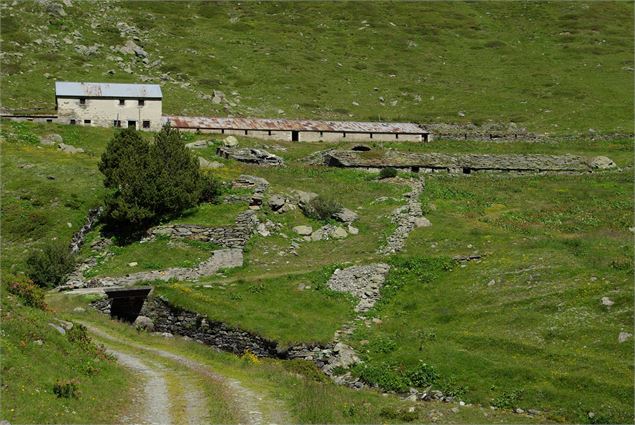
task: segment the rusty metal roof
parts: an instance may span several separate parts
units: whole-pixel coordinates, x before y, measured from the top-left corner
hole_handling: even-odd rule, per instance
[[[161,86],[154,84],[132,84],[110,83],[69,82],[59,82],[55,82],[56,96],[69,97],[97,97],[120,98],[133,98],[137,99],[149,98],[158,99],[162,98]]]
[[[177,128],[250,130],[295,131],[347,132],[352,133],[388,133],[411,134],[425,134],[429,132],[414,123],[357,122],[347,121],[326,121],[304,120],[245,118],[201,117],[171,116],[163,116],[164,121],[169,121],[172,126]]]

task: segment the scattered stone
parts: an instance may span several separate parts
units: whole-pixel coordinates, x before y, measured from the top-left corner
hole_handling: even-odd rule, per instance
[[[331,236],[336,239],[342,239],[347,237],[349,235],[348,234],[344,228],[339,226],[335,228],[336,229],[332,232]]]
[[[633,336],[633,334],[626,332],[620,332],[618,338],[619,343],[623,343]]]
[[[302,236],[308,236],[312,234],[313,230],[311,226],[300,225],[302,226],[297,226],[293,227],[293,231],[298,234]]]
[[[524,410],[520,408],[516,408],[515,411],[515,413],[520,414],[526,413],[525,412]]]
[[[210,161],[200,156],[198,156],[199,166],[199,168],[204,169],[215,169],[224,167],[224,165],[223,164],[216,161]]]
[[[134,325],[136,329],[151,332],[154,330],[154,323],[149,317],[141,315],[140,315],[134,320]]]
[[[71,154],[79,153],[83,153],[85,149],[74,147],[74,146],[62,143],[59,143],[57,148],[63,152]]]
[[[73,312],[78,313],[84,313],[85,311],[86,310],[82,307],[75,307],[73,310]]]
[[[131,262],[127,264],[129,265],[127,266],[131,267],[135,267],[139,264],[136,262]]]
[[[616,164],[610,158],[603,156],[598,156],[594,158],[593,158],[589,164],[592,169],[596,169],[601,170],[615,168]]]
[[[397,208],[392,212],[391,219],[397,226],[393,234],[388,237],[386,244],[379,249],[377,253],[388,255],[402,250],[405,245],[405,241],[410,233],[416,226],[417,220],[423,218],[422,213],[421,204],[419,200],[420,196],[424,189],[424,180],[421,178],[416,180],[409,180],[408,183],[411,187],[411,191],[403,196],[407,199],[407,204]],[[425,225],[425,222],[420,223]]]
[[[494,279],[490,280],[487,284],[487,286],[494,286],[496,283],[497,282]]]
[[[242,162],[270,166],[278,166],[284,164],[284,160],[278,156],[261,149],[251,148],[231,148],[222,146],[224,147],[218,147],[216,153],[220,156],[229,159],[233,159]]]
[[[51,134],[48,134],[41,137],[40,138],[40,142],[43,146],[44,145],[50,146],[63,143],[63,139],[61,135],[54,133]]]
[[[39,339],[35,340],[33,342],[34,345],[42,346],[43,345],[43,341]]]
[[[454,413],[459,413],[460,409],[459,408],[455,406],[456,407],[452,407],[451,410]]]
[[[210,144],[210,142],[205,140],[199,140],[194,142],[188,143],[184,146],[189,149],[200,149],[208,147]]]
[[[359,233],[359,229],[349,224],[347,228],[347,232],[352,235],[357,235]]]
[[[430,227],[431,226],[431,222],[425,217],[415,217],[414,220],[414,224],[416,228],[426,227]]]
[[[602,297],[601,300],[602,305],[609,307],[609,308],[614,305],[614,301],[613,301],[608,297]]]
[[[380,289],[390,268],[388,264],[380,263],[363,266],[355,266],[344,269],[337,269],[328,281],[328,287],[334,291],[350,293],[360,300],[354,310],[361,313],[369,310],[373,306],[380,295]]]
[[[238,141],[235,136],[230,135],[223,140],[223,146],[228,147],[235,147],[239,145]]]
[[[61,334],[64,335],[66,334],[66,330],[62,327],[53,323],[47,323]]]
[[[345,223],[351,223],[356,220],[358,219],[358,214],[349,209],[345,208],[341,208],[343,209],[338,212],[335,213],[331,216],[335,219]]]
[[[56,178],[56,177],[52,175],[48,175],[47,178],[49,180],[55,180]]]
[[[272,211],[277,211],[284,207],[287,202],[286,198],[281,195],[277,194],[273,194],[269,199],[268,204]]]

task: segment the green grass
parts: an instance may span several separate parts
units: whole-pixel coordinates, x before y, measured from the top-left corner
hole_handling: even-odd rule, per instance
[[[86,272],[85,277],[104,276],[120,276],[141,271],[166,269],[172,267],[193,267],[210,257],[213,249],[218,248],[213,244],[187,240],[172,241],[166,237],[161,237],[149,242],[135,242],[125,246],[111,246],[109,250],[111,255],[106,257],[99,257],[97,265]],[[131,267],[129,263],[138,263]]]
[[[7,108],[53,108],[53,80],[125,82],[138,81],[142,75],[162,84],[165,112],[171,114],[352,119],[357,120],[401,120],[421,122],[515,122],[532,130],[556,133],[633,131],[633,5],[629,2],[466,2],[363,3],[289,2],[255,4],[213,3],[129,2],[101,5],[98,14],[79,5],[65,8],[68,16],[54,20],[32,1],[4,10],[2,35],[4,50],[22,55],[3,58],[2,102]],[[120,21],[136,27],[151,62],[162,57],[160,66],[148,68],[133,56],[113,55],[109,47],[121,46],[126,40],[115,26]],[[200,96],[221,89],[236,106],[215,105]],[[74,45],[104,44],[96,55],[84,58],[75,51]],[[67,45],[62,39],[77,29],[83,36]],[[123,72],[113,57],[122,56],[133,74]],[[54,51],[46,41],[55,38],[60,41]],[[166,72],[176,81],[159,81]],[[95,19],[100,25],[96,30],[89,26]],[[39,45],[32,42],[39,37],[46,42]]]
[[[121,410],[127,407],[132,383],[126,371],[115,362],[70,340],[50,326],[54,318],[52,313],[24,306],[13,296],[3,291],[2,300],[2,314],[0,328],[2,335],[0,342],[2,361],[2,384],[0,392],[2,399],[0,417],[12,423],[106,423],[115,422]],[[57,398],[52,389],[57,380],[77,379],[79,394],[77,398]],[[35,341],[42,341],[41,346]]]
[[[324,285],[334,268],[327,268],[316,272],[283,276],[275,278],[261,278],[248,281],[237,280],[229,284],[215,284],[212,288],[196,287],[178,283],[156,286],[157,293],[167,298],[172,303],[183,308],[199,312],[214,320],[222,321],[279,342],[282,347],[302,342],[312,342],[327,343],[331,340],[335,331],[340,325],[353,317],[352,303],[345,295],[328,290]],[[299,289],[300,284],[310,287],[303,290]]]
[[[516,407],[543,409],[551,420],[589,422],[588,411],[595,412],[595,421],[610,423],[629,422],[633,416],[633,342],[618,343],[618,333],[633,329],[633,253],[632,234],[633,186],[631,173],[592,176],[555,176],[516,178],[481,176],[467,179],[443,177],[428,178],[422,200],[433,227],[416,231],[410,236],[404,256],[416,259],[479,253],[485,256],[482,261],[434,273],[432,277],[418,275],[408,268],[392,269],[388,284],[401,284],[398,290],[385,288],[386,297],[375,312],[384,322],[369,329],[360,329],[352,340],[372,364],[388,361],[411,368],[420,360],[433,365],[442,377],[441,386],[466,389],[464,398],[470,402],[490,403],[506,394],[519,393]],[[395,349],[386,353],[368,348],[381,339],[392,339],[399,342]],[[601,305],[600,299],[606,295],[616,303],[611,308]],[[361,344],[362,339],[370,341],[369,346]]]
[[[490,409],[477,406],[462,407],[457,414],[451,411],[453,405],[439,402],[415,403],[404,401],[393,395],[384,396],[373,390],[354,390],[333,384],[317,371],[311,363],[298,361],[290,362],[271,359],[262,359],[256,363],[227,353],[215,351],[203,345],[177,337],[168,339],[137,332],[128,325],[109,320],[106,316],[90,310],[83,313],[71,312],[75,306],[85,306],[90,297],[70,297],[53,293],[48,299],[52,306],[67,319],[86,321],[126,341],[131,341],[152,348],[157,348],[185,356],[206,365],[226,377],[240,380],[242,385],[256,392],[262,397],[261,406],[269,414],[276,410],[286,412],[289,420],[294,423],[361,423],[403,423],[407,421],[418,423],[434,421],[441,423],[532,423],[545,422],[541,415],[534,418],[513,414],[506,410],[491,411]],[[413,412],[408,412],[411,407],[415,408]]]

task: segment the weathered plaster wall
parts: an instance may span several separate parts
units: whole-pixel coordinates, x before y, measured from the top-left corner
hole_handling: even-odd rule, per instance
[[[125,105],[119,105],[119,99],[104,99],[86,98],[86,105],[80,105],[79,98],[58,98],[57,102],[58,108],[59,122],[65,123],[69,123],[71,119],[77,119],[77,125],[84,125],[84,120],[91,120],[91,123],[85,125],[108,127],[113,127],[113,120],[121,120],[121,127],[127,127],[128,121],[137,121],[137,129],[142,129],[142,121],[146,120],[150,120],[150,130],[157,131],[161,129],[162,121],[162,102],[159,100],[145,100],[144,106],[138,106],[138,99],[125,99]]]

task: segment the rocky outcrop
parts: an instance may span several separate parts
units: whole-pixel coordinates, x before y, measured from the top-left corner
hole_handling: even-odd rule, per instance
[[[412,190],[404,195],[407,200],[406,204],[395,209],[392,214],[391,219],[397,226],[394,232],[388,237],[385,245],[378,250],[378,253],[388,255],[402,250],[405,245],[406,240],[411,231],[418,227],[427,227],[431,225],[428,219],[422,216],[421,204],[419,198],[424,189],[424,181],[422,178],[417,180],[409,181]]]
[[[578,173],[589,172],[600,169],[614,168],[615,164],[608,158],[604,157],[588,158],[571,155],[565,155],[509,154],[505,155],[485,154],[455,154],[402,152],[393,150],[386,150],[382,156],[355,151],[333,150],[323,153],[322,163],[329,166],[353,168],[378,169],[391,167],[421,172],[444,172],[468,174],[482,172],[553,173]]]
[[[360,266],[355,266],[344,269],[337,269],[330,278],[327,285],[331,289],[338,292],[347,292],[360,300],[355,308],[355,312],[365,312],[372,308],[380,296],[380,290],[390,269],[390,265],[383,263]]]
[[[266,166],[276,166],[283,165],[284,163],[283,159],[278,156],[261,149],[253,148],[242,148],[221,146],[217,148],[217,155],[227,159],[233,159],[242,162]]]

